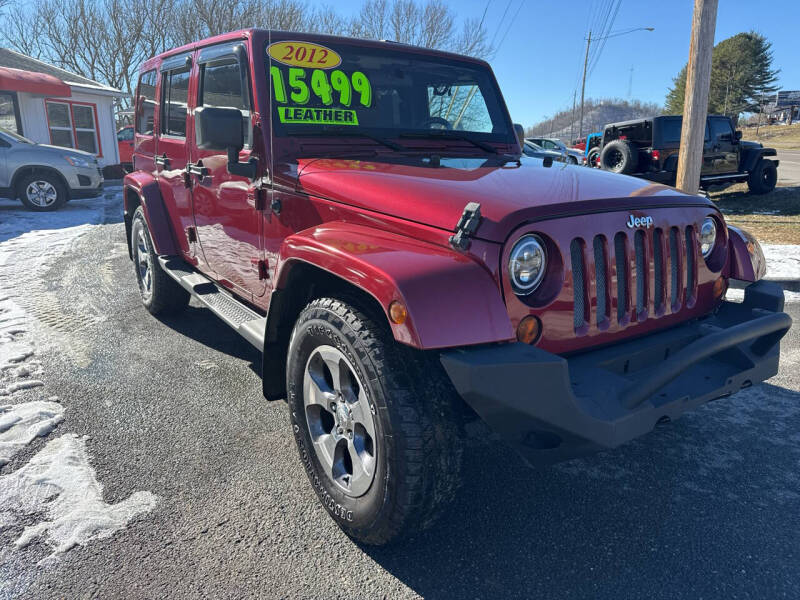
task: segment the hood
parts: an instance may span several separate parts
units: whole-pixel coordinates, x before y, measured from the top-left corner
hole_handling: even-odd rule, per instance
[[[75,149],[57,146],[37,143],[36,147],[40,149],[45,149],[58,152],[59,154],[64,155],[77,156],[89,161],[92,162],[96,160],[95,155],[89,152]]]
[[[501,243],[518,225],[538,219],[574,214],[670,205],[711,205],[710,201],[700,196],[684,194],[672,188],[635,178],[590,168],[556,163],[547,169],[540,160],[523,157],[521,163],[479,158],[442,158],[440,167],[426,165],[419,159],[397,159],[392,162],[337,159],[299,159],[297,186],[302,192],[453,232],[465,206],[471,202],[480,203],[482,220],[475,237]]]
[[[763,148],[763,144],[759,142],[747,141],[744,140],[739,142],[742,148],[754,149],[759,148]]]

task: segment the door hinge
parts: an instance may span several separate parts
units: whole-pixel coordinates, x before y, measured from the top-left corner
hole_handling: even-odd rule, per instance
[[[259,187],[254,189],[253,193],[254,195],[254,205],[256,211],[265,211],[267,208],[267,190],[263,188]]]
[[[267,265],[266,261],[262,259],[258,261],[258,268],[259,280],[266,280],[269,278],[268,273]]]
[[[197,237],[196,228],[193,226],[189,226],[191,227],[187,227],[187,235],[189,242],[193,242],[191,243],[197,242]]]
[[[475,202],[470,202],[465,207],[456,227],[456,233],[449,238],[450,243],[455,249],[465,250],[469,248],[470,242],[470,236],[476,232],[481,220],[480,204]]]

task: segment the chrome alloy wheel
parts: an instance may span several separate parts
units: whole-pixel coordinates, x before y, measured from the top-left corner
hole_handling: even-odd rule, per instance
[[[30,183],[27,187],[25,192],[28,200],[33,204],[41,208],[45,208],[50,206],[56,202],[58,195],[56,188],[50,182],[43,180],[37,180]]]
[[[376,443],[375,416],[367,398],[365,389],[355,374],[355,370],[342,352],[332,346],[322,345],[313,350],[304,370],[303,393],[306,420],[316,456],[328,476],[347,496],[358,497],[367,492],[374,478],[376,466]]]
[[[146,240],[146,230],[140,226],[136,238],[135,255],[138,279],[141,295],[146,302],[152,296],[152,262]]]

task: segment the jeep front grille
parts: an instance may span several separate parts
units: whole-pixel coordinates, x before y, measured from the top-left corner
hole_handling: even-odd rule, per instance
[[[697,291],[696,253],[697,247],[693,226],[679,227],[619,231],[615,234],[611,243],[604,235],[596,235],[589,244],[582,238],[574,238],[569,246],[573,279],[573,313],[575,330],[579,333],[591,323],[599,327],[606,325],[613,317],[620,326],[677,312],[696,297]]]

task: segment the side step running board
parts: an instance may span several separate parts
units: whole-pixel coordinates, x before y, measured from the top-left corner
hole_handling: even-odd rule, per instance
[[[195,270],[179,257],[171,256],[162,256],[158,259],[162,269],[192,295],[260,351],[263,351],[266,322],[266,318],[262,316],[220,288],[213,282]]]

